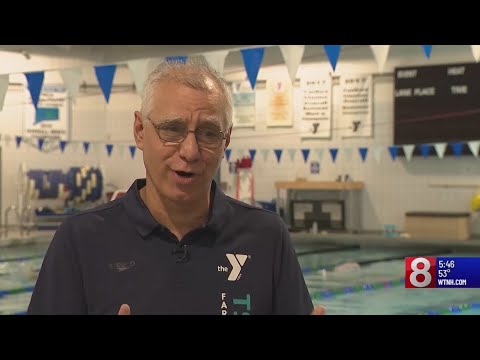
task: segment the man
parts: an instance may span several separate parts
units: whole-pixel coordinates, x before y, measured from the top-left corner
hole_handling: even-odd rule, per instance
[[[232,133],[232,104],[228,84],[204,63],[192,60],[185,63],[161,63],[150,75],[146,82],[140,112],[135,112],[134,135],[137,147],[142,151],[147,179],[137,179],[122,198],[69,218],[59,228],[44,259],[28,310],[30,314],[322,314],[323,308],[314,309],[284,222],[274,213],[247,205],[224,195],[213,179],[219,168]]]

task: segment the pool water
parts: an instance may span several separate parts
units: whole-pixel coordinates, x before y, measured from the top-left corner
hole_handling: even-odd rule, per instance
[[[30,299],[43,258],[49,244],[44,243],[40,244],[33,243],[31,244],[18,246],[2,247],[0,253],[0,315],[9,314],[20,314],[25,312],[28,306]]]
[[[328,314],[333,315],[413,315],[417,314],[458,315],[467,315],[480,314],[480,289],[454,289],[450,288],[436,289],[410,289],[404,287],[405,265],[404,257],[409,256],[428,255],[417,251],[381,250],[363,250],[341,250],[335,252],[300,255],[299,260],[303,270],[305,279],[314,303],[324,305]],[[446,256],[472,256],[471,254],[449,253]],[[429,254],[435,256],[444,256],[445,254]]]
[[[32,244],[17,246],[0,247],[0,261],[4,260],[27,257],[26,258],[38,256],[43,256],[45,254],[48,247],[48,243],[32,243]]]
[[[314,245],[310,246],[296,247],[298,257],[306,282],[314,303],[325,306],[327,315],[408,315],[412,314],[425,315],[480,315],[480,289],[405,289],[404,284],[405,269],[404,258],[408,256],[428,255],[433,256],[472,256],[472,254],[450,253],[438,253],[415,250],[395,249],[379,249],[359,248],[354,246],[344,247],[328,245]],[[0,314],[25,314],[48,243],[4,247],[0,249]]]

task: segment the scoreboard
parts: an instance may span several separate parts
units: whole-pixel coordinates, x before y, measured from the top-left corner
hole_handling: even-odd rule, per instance
[[[480,139],[480,81],[480,63],[463,63],[461,64],[447,64],[424,66],[402,67],[395,69],[394,109],[394,141],[395,145],[408,144],[429,144],[439,142],[450,143]],[[465,154],[470,154],[464,149]]]

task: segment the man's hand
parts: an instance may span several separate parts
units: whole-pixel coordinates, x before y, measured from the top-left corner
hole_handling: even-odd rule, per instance
[[[130,309],[129,305],[125,304],[122,304],[119,310],[118,315],[130,315]]]
[[[311,314],[312,315],[324,315],[325,313],[325,308],[323,306],[317,305],[319,306],[315,306]]]
[[[118,315],[130,315],[130,309],[129,305],[125,304],[122,304],[119,310]],[[322,306],[315,306],[313,311],[312,311],[311,315],[324,315],[325,313],[325,308]]]

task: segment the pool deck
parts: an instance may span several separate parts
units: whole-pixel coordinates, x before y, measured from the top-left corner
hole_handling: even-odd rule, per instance
[[[361,247],[409,248],[448,249],[458,251],[465,251],[469,252],[480,253],[480,237],[472,238],[468,240],[436,240],[415,238],[397,237],[386,237],[378,233],[320,233],[316,234],[297,232],[292,232],[291,237],[294,244],[303,245],[323,244],[340,245],[357,245]]]
[[[414,238],[398,237],[393,238],[384,236],[380,233],[371,232],[359,233],[322,233],[314,234],[302,232],[291,232],[291,238],[295,245],[348,245],[352,246],[357,245],[361,247],[406,248],[413,248],[418,249],[422,248],[435,249],[446,249],[458,251],[465,251],[469,252],[480,253],[480,237],[474,237],[471,239],[462,241],[458,240],[435,240]],[[11,246],[42,242],[49,242],[53,237],[55,231],[33,231],[28,234],[10,230],[7,237],[0,233],[0,247],[5,246]]]
[[[0,247],[7,246],[13,246],[30,244],[37,243],[43,243],[50,242],[54,235],[54,231],[40,230],[33,230],[29,232],[25,231],[21,232],[16,229],[7,231],[9,232],[5,236],[5,229],[1,229],[0,234]]]

